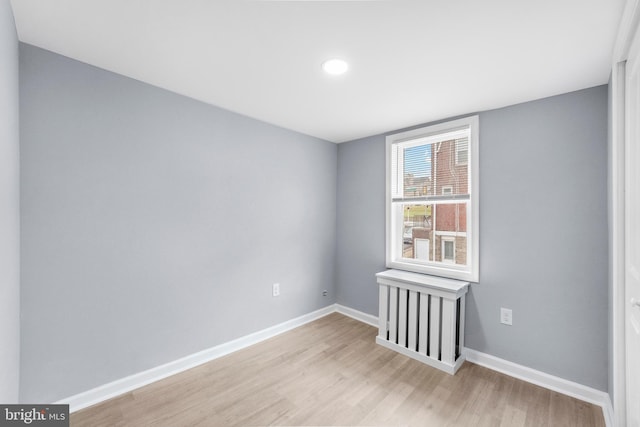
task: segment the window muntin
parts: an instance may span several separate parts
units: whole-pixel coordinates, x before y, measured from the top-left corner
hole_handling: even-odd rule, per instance
[[[474,281],[478,278],[478,256],[477,167],[478,117],[468,118],[415,130],[387,137],[387,267]]]

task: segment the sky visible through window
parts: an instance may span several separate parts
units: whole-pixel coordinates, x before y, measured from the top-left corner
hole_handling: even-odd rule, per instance
[[[431,144],[427,144],[404,149],[404,171],[405,175],[410,174],[416,177],[427,177],[431,176]]]

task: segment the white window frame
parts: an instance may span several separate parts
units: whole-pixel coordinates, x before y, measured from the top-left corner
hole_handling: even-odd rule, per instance
[[[479,277],[479,120],[477,115],[395,134],[386,137],[386,266],[390,268],[474,282],[478,282]],[[426,262],[402,257],[402,240],[403,227],[402,220],[393,223],[393,211],[392,182],[395,181],[395,185],[402,185],[398,176],[392,176],[393,171],[392,162],[394,145],[402,143],[403,145],[412,144],[418,145],[430,140],[438,139],[440,135],[458,132],[469,129],[468,155],[469,179],[469,187],[470,195],[466,202],[468,207],[466,231],[467,243],[466,266],[441,262]],[[415,201],[430,203],[428,198],[433,196],[425,196],[423,200]]]
[[[441,194],[444,195],[452,195],[453,193],[453,186],[443,186],[441,189]]]

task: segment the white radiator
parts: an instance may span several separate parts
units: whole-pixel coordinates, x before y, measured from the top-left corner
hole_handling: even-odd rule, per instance
[[[376,275],[379,286],[379,332],[376,338],[377,343],[454,375],[463,362],[465,297],[469,283],[460,281],[395,270],[387,270]]]

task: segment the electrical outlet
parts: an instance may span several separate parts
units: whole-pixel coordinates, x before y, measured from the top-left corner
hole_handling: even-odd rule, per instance
[[[325,297],[328,295],[328,291],[327,290],[323,290],[322,292],[322,296],[326,296]]]
[[[280,294],[280,284],[278,283],[274,283],[272,286],[272,296],[275,297],[279,296]]]
[[[510,309],[505,308],[501,308],[500,315],[500,320],[502,324],[508,325],[512,325],[512,310]]]

